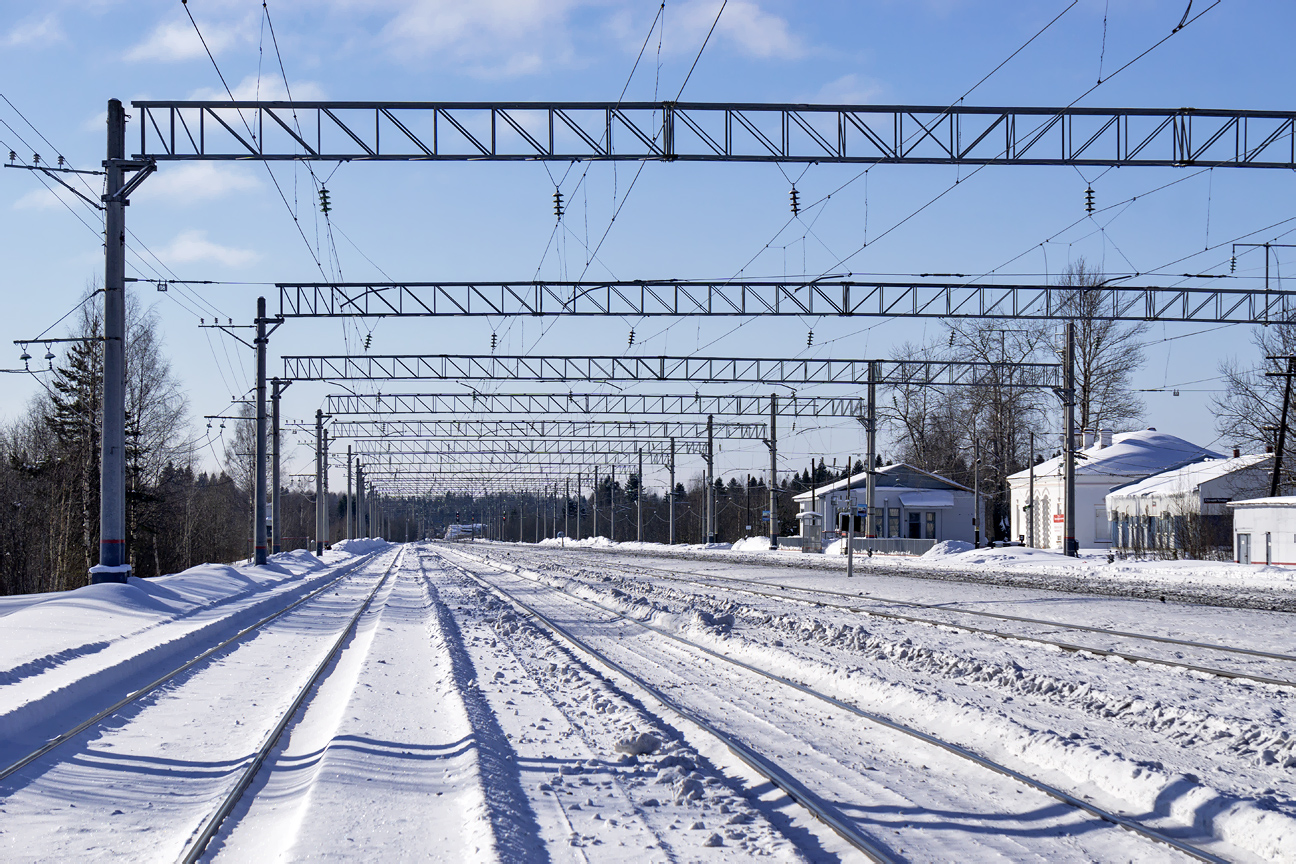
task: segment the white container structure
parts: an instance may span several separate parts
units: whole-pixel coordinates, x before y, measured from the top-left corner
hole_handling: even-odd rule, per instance
[[[1279,496],[1230,502],[1227,506],[1233,510],[1234,558],[1235,563],[1296,566],[1296,496]]]

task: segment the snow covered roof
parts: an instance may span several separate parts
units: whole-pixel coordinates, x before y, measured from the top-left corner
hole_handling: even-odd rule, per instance
[[[972,490],[945,477],[919,469],[906,463],[898,463],[876,469],[876,488],[890,491],[907,486],[904,475],[909,474],[911,479],[925,479],[933,482],[935,486],[947,489],[971,492]],[[816,486],[813,492],[815,498],[838,491],[844,491],[848,486],[854,489],[865,488],[868,474],[861,472],[826,485]],[[794,496],[793,501],[809,501],[812,493],[807,491]],[[914,490],[922,487],[908,487]]]
[[[1124,477],[1134,480],[1207,459],[1224,459],[1223,455],[1198,446],[1175,436],[1150,429],[1114,435],[1110,446],[1095,445],[1077,451],[1076,475]],[[1047,460],[1034,468],[1036,477],[1061,473],[1062,456]],[[1029,477],[1030,469],[1025,469],[1010,476],[1009,480]]]
[[[1148,497],[1160,495],[1171,495],[1179,492],[1192,490],[1204,483],[1268,462],[1272,459],[1272,454],[1257,454],[1224,459],[1209,459],[1159,473],[1147,478],[1112,490],[1109,497]]]
[[[1264,506],[1279,507],[1296,507],[1296,496],[1279,496],[1275,497],[1268,497],[1229,502],[1226,506],[1233,507],[1251,508]]]

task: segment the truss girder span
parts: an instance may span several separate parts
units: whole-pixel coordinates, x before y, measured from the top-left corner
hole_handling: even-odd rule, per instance
[[[283,356],[283,377],[292,380],[517,380],[559,382],[578,381],[624,382],[659,381],[702,383],[809,385],[984,385],[992,383],[1004,387],[1055,386],[1058,382],[1059,364],[964,363],[949,361],[896,361],[690,357],[566,357],[408,355],[316,356]]]
[[[1060,319],[1075,315],[1080,293],[1076,288],[1042,285],[986,285],[962,283],[869,283],[852,281],[777,282],[668,280],[617,282],[279,283],[280,315],[286,318],[477,316],[525,315],[540,316],[793,316]],[[1273,323],[1290,321],[1296,311],[1296,292],[1227,288],[1168,286],[1108,286],[1087,291],[1083,307],[1092,319],[1221,323]]]
[[[581,457],[596,459],[606,456],[629,458],[642,451],[644,458],[669,458],[670,443],[659,439],[640,442],[614,439],[562,440],[519,439],[507,441],[462,439],[416,439],[384,438],[357,440],[353,446],[354,455],[368,462],[398,455],[419,455],[448,461],[463,456],[486,459],[511,459],[520,462],[534,456],[551,457]],[[690,454],[697,455],[705,453],[705,441],[676,441],[675,452],[680,455]]]
[[[634,102],[503,102],[165,101],[133,101],[140,123],[139,158],[156,160],[491,161],[702,161],[1005,165],[1227,166],[1296,168],[1295,112],[1173,108],[1117,109],[1091,108]]]
[[[542,415],[611,416],[689,416],[768,417],[770,402],[768,396],[655,395],[566,393],[548,394],[488,394],[466,393],[427,394],[404,393],[375,395],[345,394],[327,395],[325,411],[332,416],[378,415],[385,416],[418,415],[445,415],[462,416],[466,414],[515,415],[521,419]],[[863,398],[803,397],[791,394],[776,400],[776,415],[787,417],[857,417],[866,414],[867,402]]]
[[[527,437],[558,439],[592,439],[603,438],[620,441],[628,439],[704,439],[709,431],[706,422],[653,421],[521,420],[475,421],[453,420],[435,421],[372,420],[334,423],[329,429],[332,439],[359,439],[426,438],[440,440],[458,438],[481,440]],[[767,437],[767,425],[758,423],[714,423],[711,430],[714,438],[760,440]]]

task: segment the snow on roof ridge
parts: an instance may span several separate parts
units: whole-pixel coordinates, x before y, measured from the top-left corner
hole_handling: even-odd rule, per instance
[[[1199,446],[1173,435],[1150,428],[1142,430],[1115,434],[1110,445],[1078,449],[1077,474],[1108,474],[1112,476],[1128,476],[1139,479],[1207,459],[1224,459],[1224,455]],[[1035,466],[1036,477],[1058,471],[1062,463],[1062,456],[1057,456]],[[1142,464],[1127,465],[1125,470],[1103,471],[1098,467],[1108,463],[1116,464],[1123,460]],[[1168,462],[1149,459],[1159,453],[1172,454],[1176,457]],[[1009,479],[1028,477],[1028,468],[1010,475]]]
[[[1228,475],[1272,459],[1272,454],[1249,454],[1236,457],[1212,458],[1187,463],[1129,483],[1112,487],[1108,494],[1131,496],[1151,494],[1162,489],[1168,484],[1184,482],[1196,485]]]

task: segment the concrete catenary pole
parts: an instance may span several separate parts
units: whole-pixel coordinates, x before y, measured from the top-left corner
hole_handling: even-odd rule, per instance
[[[1064,553],[1069,556],[1078,556],[1078,543],[1076,538],[1075,513],[1075,422],[1074,407],[1076,402],[1074,369],[1075,353],[1075,325],[1073,321],[1068,321],[1066,327],[1065,380],[1065,424],[1064,464],[1065,499],[1064,522]]]
[[[352,495],[352,447],[348,444],[347,453],[347,475],[345,532],[344,539],[352,540],[352,509],[354,502]]]
[[[610,495],[609,508],[609,541],[615,542],[616,513],[615,498],[615,466],[611,466],[609,470],[610,483],[609,490]]]
[[[565,546],[565,539],[569,536],[570,532],[571,491],[570,488],[572,479],[568,476],[565,480],[565,489],[563,511],[564,521],[564,543],[561,545]]]
[[[102,428],[101,432],[100,539],[99,563],[90,570],[92,583],[112,582],[126,583],[131,570],[126,556],[125,531],[125,343],[125,198],[118,194],[124,185],[125,162],[125,112],[120,100],[113,99],[108,102],[105,214],[105,254]]]
[[[363,509],[365,496],[364,483],[364,472],[362,463],[357,459],[356,466],[356,499],[355,506],[356,532],[357,536],[368,536],[364,530],[364,524],[363,519],[364,513]]]
[[[581,540],[581,511],[584,505],[582,486],[582,473],[577,471],[576,480],[576,508],[575,521],[576,525],[575,540]]]
[[[769,527],[770,549],[775,551],[778,547],[778,532],[776,499],[777,493],[777,448],[776,429],[777,395],[771,393],[770,402],[770,413],[769,438],[768,445],[770,452],[769,497]]]
[[[877,459],[876,446],[877,419],[876,412],[876,395],[877,365],[876,361],[870,361],[869,368],[867,390],[866,441],[867,451],[865,468],[866,474],[866,510],[865,537],[876,538],[879,519],[875,509],[876,491],[876,463]]]
[[[256,353],[256,384],[255,407],[256,412],[254,540],[254,564],[264,566],[267,562],[267,534],[266,530],[267,502],[267,476],[266,356],[268,339],[266,333],[266,302],[264,297],[259,297],[257,301],[255,349]]]
[[[668,509],[668,545],[675,545],[675,512],[676,508],[675,455],[676,443],[675,438],[671,437],[670,442]]]
[[[272,447],[271,470],[271,547],[274,554],[282,552],[281,489],[281,463],[280,459],[282,443],[280,428],[281,417],[280,412],[282,381],[276,378],[271,380],[271,443]]]
[[[316,506],[315,533],[316,537],[315,548],[316,555],[322,557],[324,541],[322,524],[324,511],[323,460],[324,456],[323,445],[323,414],[322,409],[317,409],[315,430],[316,446],[315,450],[316,464]]]
[[[714,468],[713,427],[714,415],[708,415],[707,422],[707,449],[706,462],[707,466],[706,525],[706,543],[716,543],[715,524],[715,509],[716,503],[714,491]]]
[[[593,470],[593,483],[592,508],[592,530],[591,537],[598,537],[598,500],[599,490],[598,469],[596,465]]]
[[[859,508],[856,505],[852,490],[852,468],[855,458],[852,454],[851,460],[848,464],[846,472],[847,478],[846,492],[849,511],[848,520],[847,545],[847,578],[853,577],[854,573],[853,559],[855,532],[855,524]]]
[[[1028,548],[1035,548],[1035,494],[1034,490],[1035,470],[1035,455],[1034,432],[1031,431],[1029,437],[1029,479],[1027,511],[1026,509]]]
[[[322,511],[322,532],[321,536],[326,546],[330,544],[331,532],[331,513],[328,505],[329,493],[328,459],[329,443],[329,434],[326,428],[322,432],[322,443],[323,447],[322,464],[323,497],[324,503]]]
[[[643,465],[643,453],[642,448],[638,448],[638,474],[637,497],[637,541],[643,543],[643,508],[644,488]]]

